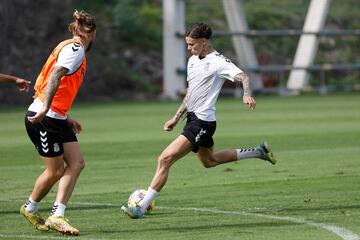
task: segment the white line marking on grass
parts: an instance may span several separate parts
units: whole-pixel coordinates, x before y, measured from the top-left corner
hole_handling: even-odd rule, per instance
[[[183,208],[163,207],[159,207],[157,208],[163,209],[178,210],[185,211],[189,211],[206,212],[220,214],[234,215],[251,216],[271,219],[288,221],[301,224],[305,224],[326,230],[337,235],[343,239],[344,240],[360,240],[360,237],[356,234],[346,229],[342,228],[332,225],[327,225],[322,223],[318,223],[300,218],[281,216],[269,215],[257,213],[242,212],[230,211],[219,210],[215,209],[199,208]]]
[[[322,223],[318,223],[304,219],[284,216],[267,215],[265,214],[256,213],[229,211],[219,210],[215,209],[201,208],[181,208],[173,207],[157,206],[157,208],[161,209],[178,210],[183,211],[187,211],[206,212],[219,214],[234,215],[251,216],[271,219],[288,221],[301,224],[306,224],[318,228],[326,230],[339,236],[344,240],[360,240],[360,237],[356,234],[346,229],[342,228],[332,225],[327,225]],[[73,204],[83,205],[104,206],[120,206],[115,204],[104,204],[84,202],[74,202]]]
[[[318,223],[308,220],[301,218],[290,217],[284,216],[280,216],[270,215],[258,213],[253,213],[241,211],[228,211],[215,209],[203,208],[189,208],[158,206],[155,208],[183,211],[206,212],[210,213],[230,215],[234,215],[249,216],[279,220],[289,221],[295,223],[304,224],[318,228],[323,229],[334,234],[338,236],[344,240],[360,240],[360,236],[344,228],[339,227],[334,225],[327,225],[322,223]],[[103,206],[120,207],[120,204],[103,203],[85,202],[72,202],[70,203],[76,205],[99,206]],[[13,237],[36,238],[64,239],[57,237],[48,237],[17,235],[8,235],[0,234],[0,237],[10,238]],[[0,201],[5,202],[11,202],[8,200],[0,199]]]
[[[356,234],[346,229],[338,227],[334,225],[327,225],[322,223],[318,223],[300,218],[289,217],[285,216],[279,216],[256,213],[229,211],[219,210],[215,209],[201,208],[179,208],[175,207],[157,206],[157,208],[161,209],[178,210],[183,211],[187,211],[206,212],[219,214],[234,215],[251,216],[271,219],[288,221],[301,224],[306,224],[318,228],[326,230],[339,236],[344,240],[360,240],[360,237]],[[85,202],[73,202],[73,204],[83,205],[102,206],[121,206],[114,204],[104,204]]]

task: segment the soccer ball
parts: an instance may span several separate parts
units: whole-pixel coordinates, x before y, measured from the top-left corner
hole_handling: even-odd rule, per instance
[[[140,190],[135,190],[130,196],[128,200],[128,205],[129,207],[133,207],[137,205],[140,201],[142,201],[147,191],[143,189],[138,189]],[[148,207],[146,211],[148,213],[152,210],[154,209],[155,205],[155,200],[153,200]]]

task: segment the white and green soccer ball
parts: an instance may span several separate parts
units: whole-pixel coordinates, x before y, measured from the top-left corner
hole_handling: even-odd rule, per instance
[[[138,189],[133,192],[128,199],[128,205],[129,207],[133,207],[137,205],[141,201],[142,201],[147,191],[143,189]],[[154,209],[155,205],[155,200],[153,200],[149,206],[146,211],[148,213]]]

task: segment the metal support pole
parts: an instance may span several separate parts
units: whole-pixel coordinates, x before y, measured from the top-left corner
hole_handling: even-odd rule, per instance
[[[185,31],[185,4],[184,0],[162,0],[163,10],[163,67],[164,75],[163,90],[163,94],[165,98],[178,99],[179,97],[179,93],[184,90],[185,86],[184,76],[178,73],[177,74],[177,69],[183,68],[186,63],[186,51],[184,41],[184,39],[178,37],[176,33]]]
[[[327,14],[330,0],[312,0],[310,4],[309,8],[304,25],[303,30],[305,32],[319,32],[323,28]],[[296,52],[293,64],[294,67],[307,67],[313,64],[316,54],[318,47],[318,37],[315,35],[301,35],[299,43]],[[305,87],[308,81],[309,76],[306,70],[292,70],[290,73],[289,79],[287,84],[287,88],[295,93],[298,92]]]
[[[249,28],[242,6],[242,0],[223,0],[223,4],[226,15],[227,21],[231,32],[247,32]],[[254,47],[250,39],[245,36],[233,35],[232,39],[237,56],[240,66],[245,67],[258,67],[258,63]],[[251,80],[251,86],[254,91],[258,90],[262,88],[263,84],[259,75],[260,74],[250,74]],[[238,93],[234,94],[237,95]]]

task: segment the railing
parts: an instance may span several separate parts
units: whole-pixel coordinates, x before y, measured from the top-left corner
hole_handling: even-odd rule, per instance
[[[285,87],[285,74],[293,70],[305,70],[309,72],[319,72],[320,76],[319,83],[320,87],[319,88],[321,93],[326,93],[325,72],[330,71],[347,71],[360,70],[360,63],[356,63],[352,64],[316,64],[309,66],[278,65],[262,65],[255,67],[240,67],[244,72],[255,73],[277,73],[280,87],[277,87],[277,90],[273,88],[264,89],[263,91],[278,91],[281,95],[284,91]],[[327,30],[316,32],[290,29],[284,30],[251,30],[244,32],[228,32],[214,31],[213,37],[236,36],[254,37],[259,36],[274,37],[272,36],[291,37],[295,37],[303,35],[314,35],[324,37],[336,36],[339,37],[356,36],[360,36],[360,29],[355,29]],[[176,71],[180,74],[186,74],[186,69],[179,69]],[[184,37],[184,33],[177,32],[177,37]]]
[[[234,36],[244,36],[248,37],[265,36],[297,36],[305,35],[328,36],[360,36],[360,29],[350,29],[334,30],[330,31],[330,30],[316,32],[299,30],[293,29],[286,29],[284,30],[251,30],[244,32],[230,32],[214,31],[213,36],[213,37]],[[184,37],[184,33],[179,32],[175,34],[179,37]]]
[[[316,32],[299,30],[292,29],[289,29],[285,30],[250,30],[246,32],[214,32],[214,37],[229,36],[245,36],[249,37],[262,36],[297,36],[306,35],[327,36],[360,36],[360,29],[346,29],[330,31],[329,30]]]
[[[329,86],[327,88],[326,81],[325,72],[332,71],[347,71],[360,70],[360,63],[353,64],[319,64],[308,66],[277,65],[264,65],[256,67],[241,67],[242,70],[247,73],[277,73],[278,84],[279,83],[277,87],[271,87],[263,88],[260,92],[267,93],[277,93],[280,95],[287,95],[288,92],[285,86],[285,75],[292,70],[305,70],[309,72],[318,72],[320,76],[319,77],[319,86],[312,88],[322,94],[327,94]],[[235,94],[235,96],[239,96],[239,92],[235,93],[236,89],[232,88],[224,88],[221,92],[228,94]],[[181,68],[176,71],[180,74],[186,75],[187,71],[186,68]],[[355,90],[360,90],[360,86],[357,86]]]

